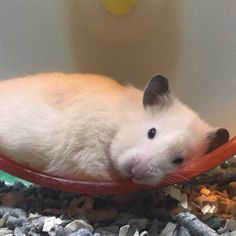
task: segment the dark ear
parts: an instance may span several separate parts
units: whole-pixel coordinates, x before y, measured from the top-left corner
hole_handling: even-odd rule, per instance
[[[144,91],[143,99],[143,103],[144,107],[156,105],[164,106],[170,103],[170,93],[168,81],[165,77],[160,75],[156,75],[150,80],[146,87]]]
[[[222,128],[218,128],[214,130],[208,135],[208,142],[209,140],[207,151],[206,149],[206,153],[208,153],[214,150],[219,147],[225,143],[229,140],[229,133],[227,129]]]

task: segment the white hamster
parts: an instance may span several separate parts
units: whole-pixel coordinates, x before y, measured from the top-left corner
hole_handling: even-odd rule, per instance
[[[173,96],[169,89],[168,81],[165,77],[158,75],[153,77],[147,85],[144,92],[131,86],[123,86],[109,78],[90,74],[73,74],[51,73],[0,81],[0,152],[18,162],[29,165],[36,169],[62,177],[78,179],[96,179],[103,180],[118,179],[122,177],[132,178],[134,182],[144,184],[154,184],[159,182],[161,178],[184,162],[185,158],[193,158],[218,147],[229,139],[229,134],[227,130],[222,128],[214,129],[206,123],[195,113]]]

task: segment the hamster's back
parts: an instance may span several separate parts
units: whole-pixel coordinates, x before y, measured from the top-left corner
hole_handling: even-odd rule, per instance
[[[25,96],[37,98],[36,97],[44,98],[45,101],[53,101],[54,98],[56,102],[59,96],[64,99],[62,100],[65,102],[72,99],[71,98],[80,94],[103,94],[108,92],[115,93],[124,89],[124,87],[108,77],[89,74],[74,74],[52,73],[47,74],[41,74],[19,78],[4,80],[0,82],[0,95],[2,99],[9,98],[13,96],[14,100],[19,99],[23,99]]]

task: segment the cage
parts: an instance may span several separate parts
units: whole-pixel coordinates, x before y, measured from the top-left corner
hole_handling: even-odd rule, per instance
[[[143,0],[64,0],[38,1],[16,0],[6,1],[0,0],[0,78],[2,79],[44,72],[52,72],[57,71],[91,73],[107,75],[122,83],[131,83],[142,89],[149,78],[154,74],[159,73],[168,77],[172,87],[178,97],[213,125],[226,127],[230,132],[232,138],[236,133],[234,122],[236,114],[234,107],[236,80],[235,66],[236,52],[236,33],[234,29],[234,22],[236,18],[235,10],[236,4],[233,0],[223,1],[217,0],[197,1]],[[224,218],[225,228],[233,232],[236,228],[232,225],[236,224],[232,219],[235,215],[234,192],[231,198],[224,196],[214,196],[217,200],[217,207],[225,214],[220,205],[232,209],[227,212],[228,216]],[[210,220],[207,216],[216,214],[215,206],[209,199],[205,205],[200,201],[191,199],[204,216],[203,221]],[[171,189],[169,194],[182,204],[187,203],[183,199],[187,195],[178,189]],[[171,225],[169,221],[163,228],[168,230],[184,227],[192,234],[197,229],[185,224]],[[201,188],[199,198],[203,196],[212,196],[215,190],[210,188]],[[225,146],[225,158],[235,154],[235,150]],[[15,184],[16,179],[2,173],[1,178]],[[27,169],[20,177],[24,177],[31,170]],[[234,188],[231,180],[229,188],[232,193]],[[125,199],[115,201],[129,203]],[[86,212],[87,215],[92,222],[93,217]],[[208,228],[206,232],[215,233]],[[229,146],[235,146],[235,140]],[[182,222],[180,217],[176,222]],[[203,191],[210,191],[208,195]],[[144,229],[138,228],[140,233]],[[127,185],[124,189],[131,187]],[[52,182],[51,187],[56,183]]]

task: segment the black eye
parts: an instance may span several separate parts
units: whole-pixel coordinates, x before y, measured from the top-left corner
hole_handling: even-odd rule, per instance
[[[179,156],[180,157],[176,157],[172,162],[174,164],[179,165],[183,163],[184,159],[183,157]]]
[[[156,133],[156,129],[154,128],[153,128],[149,130],[148,133],[148,137],[149,139],[153,139],[155,137]]]

